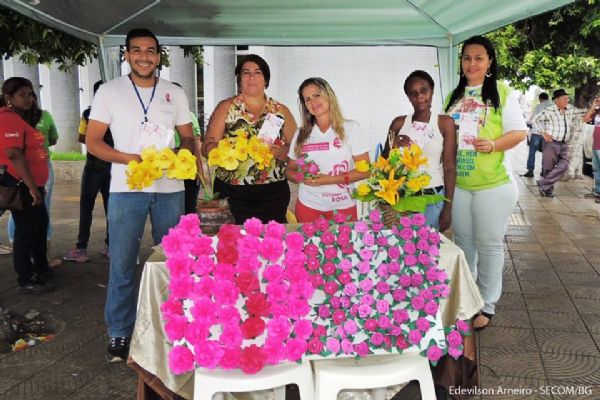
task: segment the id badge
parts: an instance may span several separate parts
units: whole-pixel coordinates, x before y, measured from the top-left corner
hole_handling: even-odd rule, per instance
[[[161,124],[150,122],[141,122],[139,130],[139,137],[136,149],[138,153],[141,153],[145,148],[154,147],[158,150],[164,149],[169,146],[174,136],[174,132],[172,129],[168,129]]]
[[[418,121],[414,121],[411,126],[408,135],[413,143],[417,144],[422,149],[432,140],[435,134],[434,130],[430,128],[430,124],[423,122]]]
[[[461,113],[460,116],[458,133],[459,131],[458,140],[458,150],[474,150],[474,140],[478,137],[479,123],[479,113],[473,112],[467,113]]]
[[[268,144],[274,144],[275,140],[279,138],[279,133],[284,123],[284,120],[281,116],[269,113],[268,113],[265,118],[260,130],[258,134],[258,137]]]

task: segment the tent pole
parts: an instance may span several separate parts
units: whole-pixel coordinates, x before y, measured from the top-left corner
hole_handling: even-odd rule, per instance
[[[104,37],[99,35],[98,53],[100,72],[102,80],[105,82],[107,81],[108,57],[104,43]]]

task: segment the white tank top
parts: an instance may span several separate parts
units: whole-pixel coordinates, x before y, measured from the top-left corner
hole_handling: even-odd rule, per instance
[[[440,116],[431,116],[429,123],[426,124],[418,121],[412,122],[413,115],[409,113],[406,117],[403,125],[398,134],[399,135],[405,135],[410,137],[412,141],[419,145],[423,149],[423,154],[428,160],[428,165],[420,167],[424,170],[432,177],[428,188],[432,188],[444,185],[444,177],[442,157],[444,143],[444,138],[439,129],[438,121]],[[431,121],[432,117],[435,119],[433,124]]]

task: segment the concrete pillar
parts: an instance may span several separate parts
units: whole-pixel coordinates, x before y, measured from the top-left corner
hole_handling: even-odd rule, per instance
[[[235,69],[235,47],[229,46],[204,46],[204,64],[203,68],[204,88],[204,125],[206,125],[215,107],[221,101],[236,94],[236,87],[234,71]]]
[[[32,82],[35,91],[39,96],[40,92],[40,80],[38,68],[38,65],[30,65],[23,63],[19,60],[17,55],[17,57],[12,57],[7,60],[3,60],[3,70],[4,80],[13,77],[22,77],[28,79]]]
[[[62,152],[73,151],[79,151],[80,147],[78,141],[78,130],[80,114],[80,108],[78,70],[76,66],[72,67],[70,72],[64,72],[59,70],[57,64],[53,64],[49,67],[40,65],[40,69],[41,79],[43,86],[42,96],[43,100],[43,108],[47,109],[52,115],[55,121],[59,135],[58,143],[54,146],[54,150]]]
[[[190,57],[184,57],[184,50],[178,46],[171,46],[169,49],[169,58],[170,62],[169,73],[169,80],[180,84],[186,93],[191,111],[198,114],[196,94],[197,92],[196,65],[194,59]]]

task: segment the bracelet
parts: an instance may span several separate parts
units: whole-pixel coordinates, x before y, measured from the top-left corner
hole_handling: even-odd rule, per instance
[[[491,140],[491,149],[489,153],[494,152],[495,150],[496,144],[495,146],[495,141],[493,140]]]
[[[344,183],[345,185],[349,185],[350,182],[349,173],[346,173],[343,175],[344,179]]]

